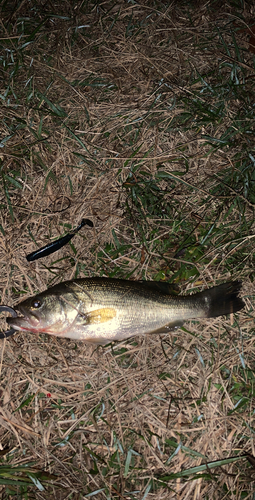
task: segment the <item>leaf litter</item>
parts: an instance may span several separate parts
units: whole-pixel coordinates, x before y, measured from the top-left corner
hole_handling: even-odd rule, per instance
[[[185,1],[168,4],[112,2],[51,3],[50,7],[39,1],[33,7],[26,1],[19,4],[4,3],[2,10],[1,66],[3,74],[0,91],[1,103],[1,218],[0,223],[1,303],[13,307],[28,294],[34,294],[60,281],[78,277],[95,276],[169,281],[185,292],[233,279],[242,279],[246,310],[233,317],[192,322],[171,335],[140,337],[116,344],[98,348],[65,339],[57,340],[46,335],[19,334],[1,343],[1,431],[2,465],[10,469],[0,471],[3,498],[51,498],[144,499],[251,498],[254,487],[252,460],[254,453],[254,358],[253,354],[254,306],[254,112],[254,63],[251,49],[252,35],[245,37],[254,15],[251,7],[240,3],[200,3],[195,6]],[[31,264],[26,261],[26,255],[72,231],[84,217],[94,222],[94,227],[51,255]]]

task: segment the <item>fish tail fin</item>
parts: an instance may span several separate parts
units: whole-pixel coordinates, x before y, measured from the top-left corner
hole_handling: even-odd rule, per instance
[[[204,301],[205,311],[205,317],[210,318],[237,312],[243,308],[245,304],[244,304],[243,300],[239,297],[239,293],[241,289],[242,283],[241,281],[234,281],[232,282],[228,282],[214,287],[199,293],[199,300]]]

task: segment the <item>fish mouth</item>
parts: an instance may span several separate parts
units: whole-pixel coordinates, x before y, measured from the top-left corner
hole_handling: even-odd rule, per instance
[[[33,313],[29,312],[29,316],[28,317],[26,309],[19,305],[16,309],[18,313],[20,313],[23,315],[14,318],[10,317],[6,319],[7,323],[13,328],[17,330],[33,331],[37,331],[40,320],[37,316],[36,313]]]

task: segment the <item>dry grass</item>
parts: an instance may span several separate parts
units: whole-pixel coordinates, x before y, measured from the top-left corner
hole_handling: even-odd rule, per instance
[[[62,280],[95,275],[133,279],[166,280],[179,285],[183,291],[232,279],[242,279],[246,309],[234,317],[192,322],[172,335],[140,337],[118,344],[96,348],[66,339],[19,334],[1,343],[1,447],[0,486],[3,499],[159,499],[254,499],[254,339],[254,162],[254,55],[251,31],[254,8],[242,2],[174,2],[168,5],[158,2],[44,2],[2,2],[1,70],[3,77],[1,84],[0,217],[1,303],[13,306],[26,294],[32,294]],[[31,264],[24,259],[28,253],[78,225],[84,216],[94,221],[94,229],[83,228],[71,243],[57,253]]]

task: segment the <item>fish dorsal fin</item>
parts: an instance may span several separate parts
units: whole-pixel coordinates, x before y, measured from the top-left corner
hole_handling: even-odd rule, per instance
[[[163,293],[169,295],[176,295],[180,292],[178,288],[175,284],[171,284],[166,282],[158,281],[151,281],[139,280],[138,282],[142,284],[145,287],[149,289],[158,293]]]
[[[80,313],[77,319],[76,320],[76,324],[77,326],[84,325],[82,326],[88,325],[99,324],[104,323],[111,320],[116,317],[116,310],[113,308],[102,308],[100,309],[99,309],[82,314]]]

